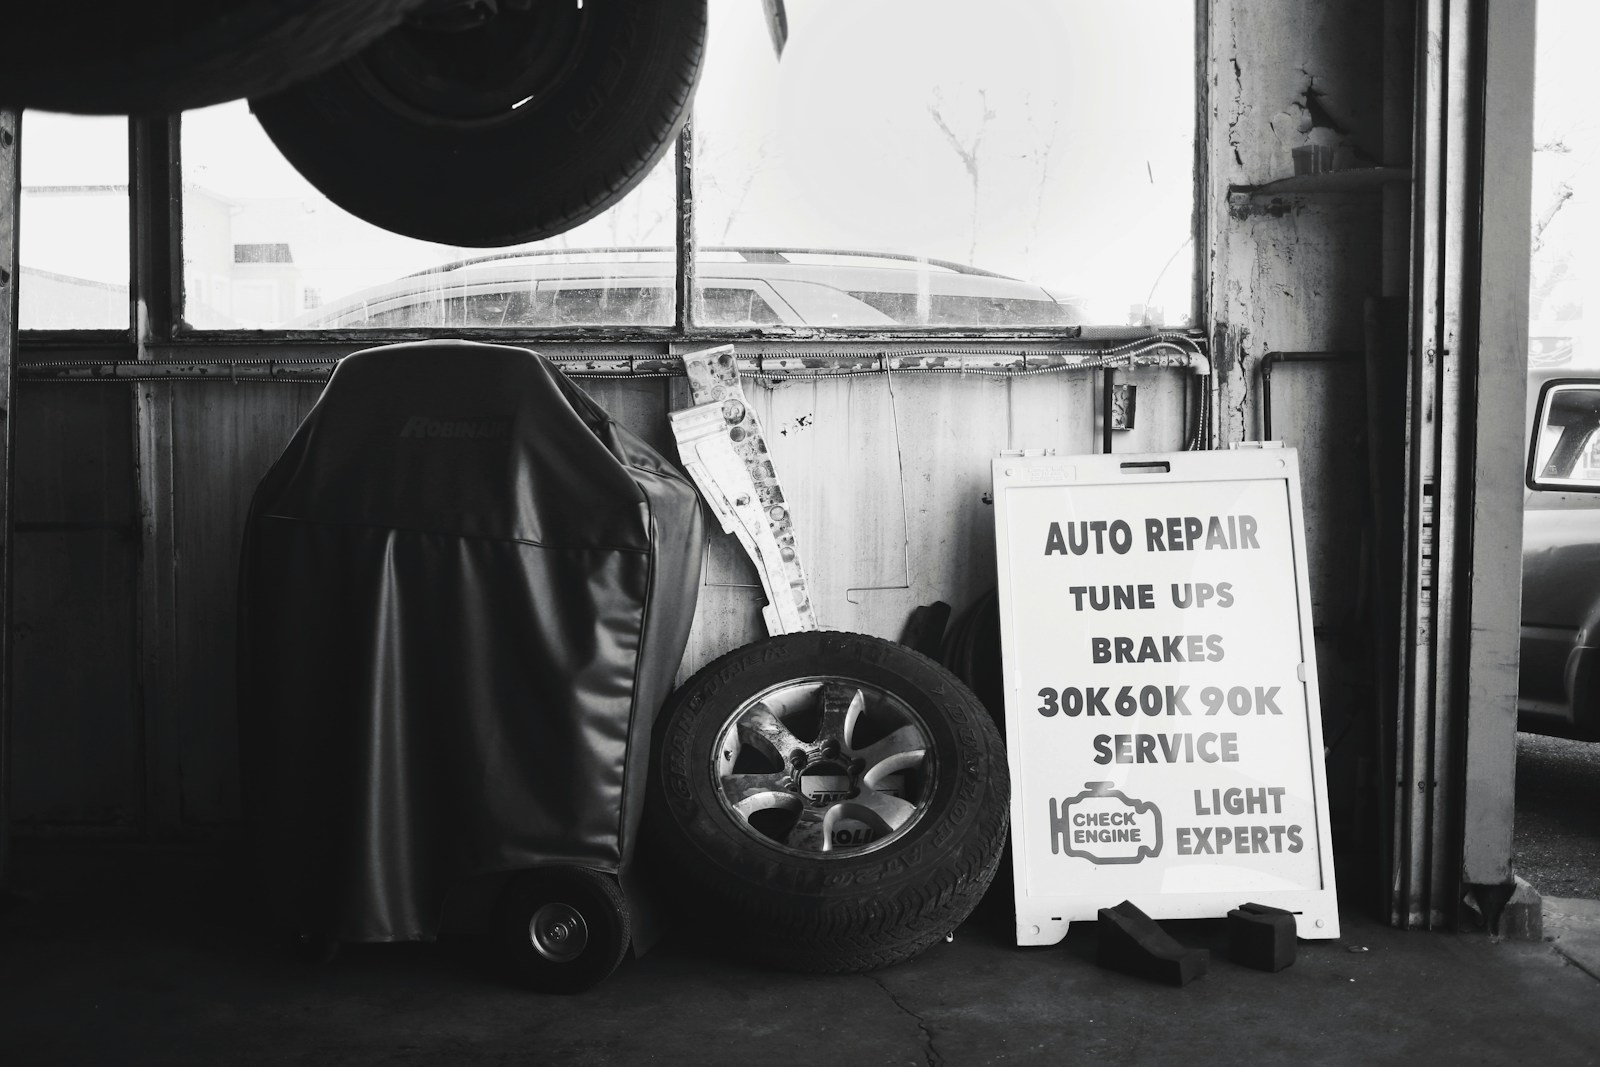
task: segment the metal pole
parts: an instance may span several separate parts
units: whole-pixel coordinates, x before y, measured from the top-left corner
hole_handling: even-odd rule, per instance
[[[1418,63],[1416,79],[1411,304],[1407,393],[1406,457],[1407,473],[1404,507],[1405,590],[1402,611],[1396,739],[1396,791],[1391,924],[1406,929],[1428,926],[1427,860],[1431,826],[1430,763],[1433,665],[1429,638],[1433,627],[1434,530],[1438,308],[1445,108],[1442,102],[1448,42],[1446,23],[1449,0],[1428,0],[1419,6]]]
[[[1475,454],[1470,385],[1479,362],[1472,309],[1478,296],[1471,268],[1482,251],[1475,221],[1482,206],[1475,170],[1481,119],[1483,0],[1428,0],[1417,37],[1419,48],[1407,441],[1407,479],[1404,538],[1406,563],[1397,747],[1395,860],[1391,920],[1400,927],[1437,929],[1453,926],[1460,898],[1462,812],[1466,786],[1461,743],[1469,704],[1465,680],[1470,631]]]
[[[12,486],[14,370],[17,350],[20,277],[19,250],[21,172],[20,168],[21,111],[0,109],[0,899],[8,894],[10,881],[12,634],[11,624],[13,540]]]
[[[1490,0],[1484,34],[1484,134],[1480,154],[1484,164],[1476,325],[1478,360],[1467,418],[1475,428],[1472,561],[1470,570],[1471,624],[1466,655],[1467,717],[1464,752],[1468,790],[1464,802],[1463,876],[1470,885],[1510,886],[1514,820],[1515,740],[1521,593],[1520,568],[1512,563],[1521,557],[1522,456],[1525,446],[1522,393],[1526,386],[1526,363],[1532,162],[1529,151],[1534,89],[1535,9],[1516,0]]]

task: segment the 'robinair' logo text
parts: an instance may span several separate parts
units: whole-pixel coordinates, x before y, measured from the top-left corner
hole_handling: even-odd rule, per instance
[[[421,415],[411,415],[398,435],[402,438],[492,440],[504,440],[510,437],[510,421],[497,419],[439,419]]]

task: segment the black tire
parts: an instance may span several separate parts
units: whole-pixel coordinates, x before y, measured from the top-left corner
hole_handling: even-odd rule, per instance
[[[34,2],[7,5],[5,16],[6,60],[0,67],[0,105],[97,114],[165,114],[277,90],[350,57],[396,25],[417,0],[80,0],[74,3]]]
[[[614,876],[579,867],[552,867],[520,872],[505,886],[496,905],[493,932],[497,949],[509,975],[518,982],[540,992],[573,994],[585,991],[611,974],[622,961],[631,940],[630,920],[626,900]]]
[[[639,183],[672,145],[687,115],[705,46],[707,0],[637,0],[583,5],[544,0],[523,13],[503,5],[500,14],[481,27],[457,33],[406,26],[331,71],[251,103],[259,122],[290,163],[323,194],[350,213],[392,232],[450,245],[499,246],[540,239],[565,231],[603,212]]]
[[[287,936],[285,940],[285,949],[289,956],[296,961],[311,966],[325,966],[333,962],[337,957],[341,948],[341,941],[330,933],[315,931],[299,931]]]
[[[649,840],[688,907],[704,914],[703,926],[740,954],[783,969],[820,972],[866,972],[909,959],[949,933],[969,915],[993,878],[1006,836],[1009,808],[1009,781],[1005,750],[985,709],[950,672],[908,648],[870,636],[835,632],[809,632],[772,637],[737,649],[704,668],[674,694],[656,728],[647,816]],[[866,815],[854,804],[882,801],[867,784],[887,785],[867,765],[896,740],[901,749],[925,752],[924,762],[904,762],[895,822],[881,822],[864,835],[838,828]],[[807,687],[814,687],[822,706],[811,728],[805,709]],[[754,783],[793,779],[794,800]],[[816,781],[837,792],[805,792],[805,768],[815,768]],[[780,734],[768,727],[763,707],[794,732]],[[799,747],[781,756],[783,770],[762,770],[763,762],[778,762],[778,747]],[[809,836],[804,824],[818,821],[835,836]],[[841,731],[826,725],[848,699]],[[755,798],[744,816],[730,797]]]
[[[989,711],[1003,739],[1005,735],[1004,691],[998,591],[991,589],[972,604],[948,633],[941,656],[944,663],[980,700]]]

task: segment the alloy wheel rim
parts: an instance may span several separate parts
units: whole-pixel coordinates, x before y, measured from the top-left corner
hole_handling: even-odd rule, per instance
[[[710,763],[721,807],[743,831],[770,848],[807,857],[848,858],[875,851],[904,836],[925,816],[937,770],[926,724],[903,700],[878,687],[839,677],[812,677],[783,682],[742,703],[722,726]]]

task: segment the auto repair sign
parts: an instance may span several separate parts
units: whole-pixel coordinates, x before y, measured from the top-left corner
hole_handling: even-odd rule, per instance
[[[1054,943],[1072,922],[1129,899],[1156,918],[1219,916],[1248,901],[1296,910],[1302,937],[1338,936],[1320,721],[1294,451],[1275,449],[1148,456],[1005,456],[994,465],[1008,743],[1014,784],[1013,821],[1019,944]]]

